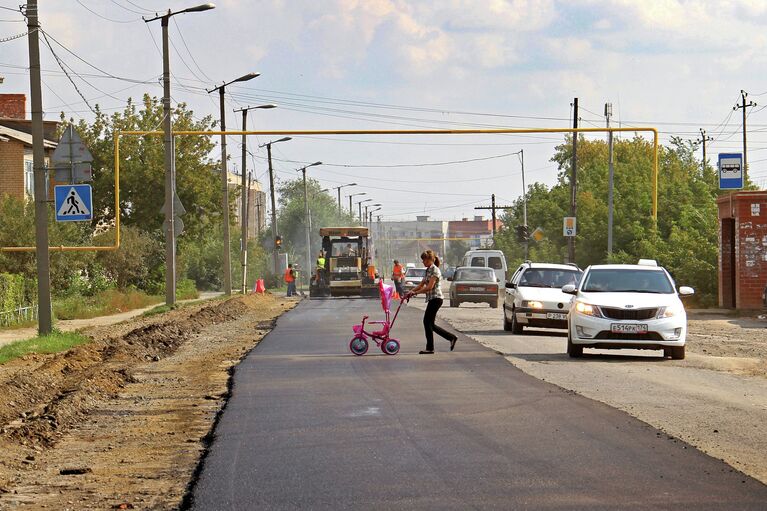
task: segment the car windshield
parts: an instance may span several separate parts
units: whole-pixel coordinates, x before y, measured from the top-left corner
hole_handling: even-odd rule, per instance
[[[491,282],[495,281],[495,275],[492,270],[486,269],[470,268],[472,269],[461,269],[456,272],[454,280],[457,281],[482,281]]]
[[[588,292],[622,292],[655,293],[669,294],[674,293],[674,287],[664,271],[660,270],[627,269],[594,269],[589,272],[583,284],[581,291]]]
[[[523,274],[519,282],[519,286],[526,287],[560,288],[565,285],[569,284],[578,285],[582,274],[580,271],[576,270],[563,269],[529,268]]]
[[[426,273],[426,269],[424,268],[408,268],[406,272],[406,277],[413,277],[422,278],[424,277]]]

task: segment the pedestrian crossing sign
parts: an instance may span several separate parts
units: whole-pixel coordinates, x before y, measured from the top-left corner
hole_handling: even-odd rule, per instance
[[[93,219],[92,209],[92,189],[90,185],[84,184],[78,185],[66,185],[54,186],[55,197],[56,221],[62,222],[69,221],[89,221]]]

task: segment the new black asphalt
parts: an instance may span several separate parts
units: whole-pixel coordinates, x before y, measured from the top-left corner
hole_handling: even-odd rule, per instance
[[[454,353],[448,352],[448,343],[437,338],[435,355],[417,355],[424,345],[420,310],[404,308],[392,333],[402,341],[402,351],[391,357],[372,346],[367,354],[358,358],[347,350],[353,327],[365,312],[381,319],[378,300],[307,300],[280,319],[276,327],[236,369],[230,400],[217,426],[214,439],[193,492],[194,510],[267,509],[502,509],[593,510],[598,509],[767,510],[767,486],[623,413],[524,374],[497,354],[462,336]]]

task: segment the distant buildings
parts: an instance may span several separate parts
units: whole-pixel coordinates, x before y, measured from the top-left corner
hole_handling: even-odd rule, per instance
[[[480,248],[492,246],[492,220],[486,220],[481,216],[475,216],[473,220],[466,218],[459,221],[429,220],[429,216],[417,216],[415,221],[388,221],[374,222],[372,226],[372,232],[379,265],[384,263],[387,267],[391,261],[396,259],[403,263],[420,263],[420,254],[425,250],[430,249],[442,256],[446,254],[452,241],[460,240],[467,244],[469,248]],[[500,229],[502,223],[496,220],[496,228]]]
[[[260,182],[256,180],[251,180],[249,189],[247,202],[248,206],[248,236],[253,239],[265,230],[266,220],[266,195],[261,186]],[[227,178],[230,191],[237,194],[237,197],[241,197],[240,193],[242,175],[229,172]],[[236,225],[242,226],[242,219],[241,202],[238,200],[234,213]]]

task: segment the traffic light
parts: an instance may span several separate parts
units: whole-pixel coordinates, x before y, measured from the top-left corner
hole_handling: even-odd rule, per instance
[[[278,235],[278,236],[275,237],[275,249],[277,250],[281,249],[282,243],[282,237]]]
[[[517,241],[522,242],[527,242],[529,239],[529,231],[528,226],[524,225],[517,225],[516,228]]]

